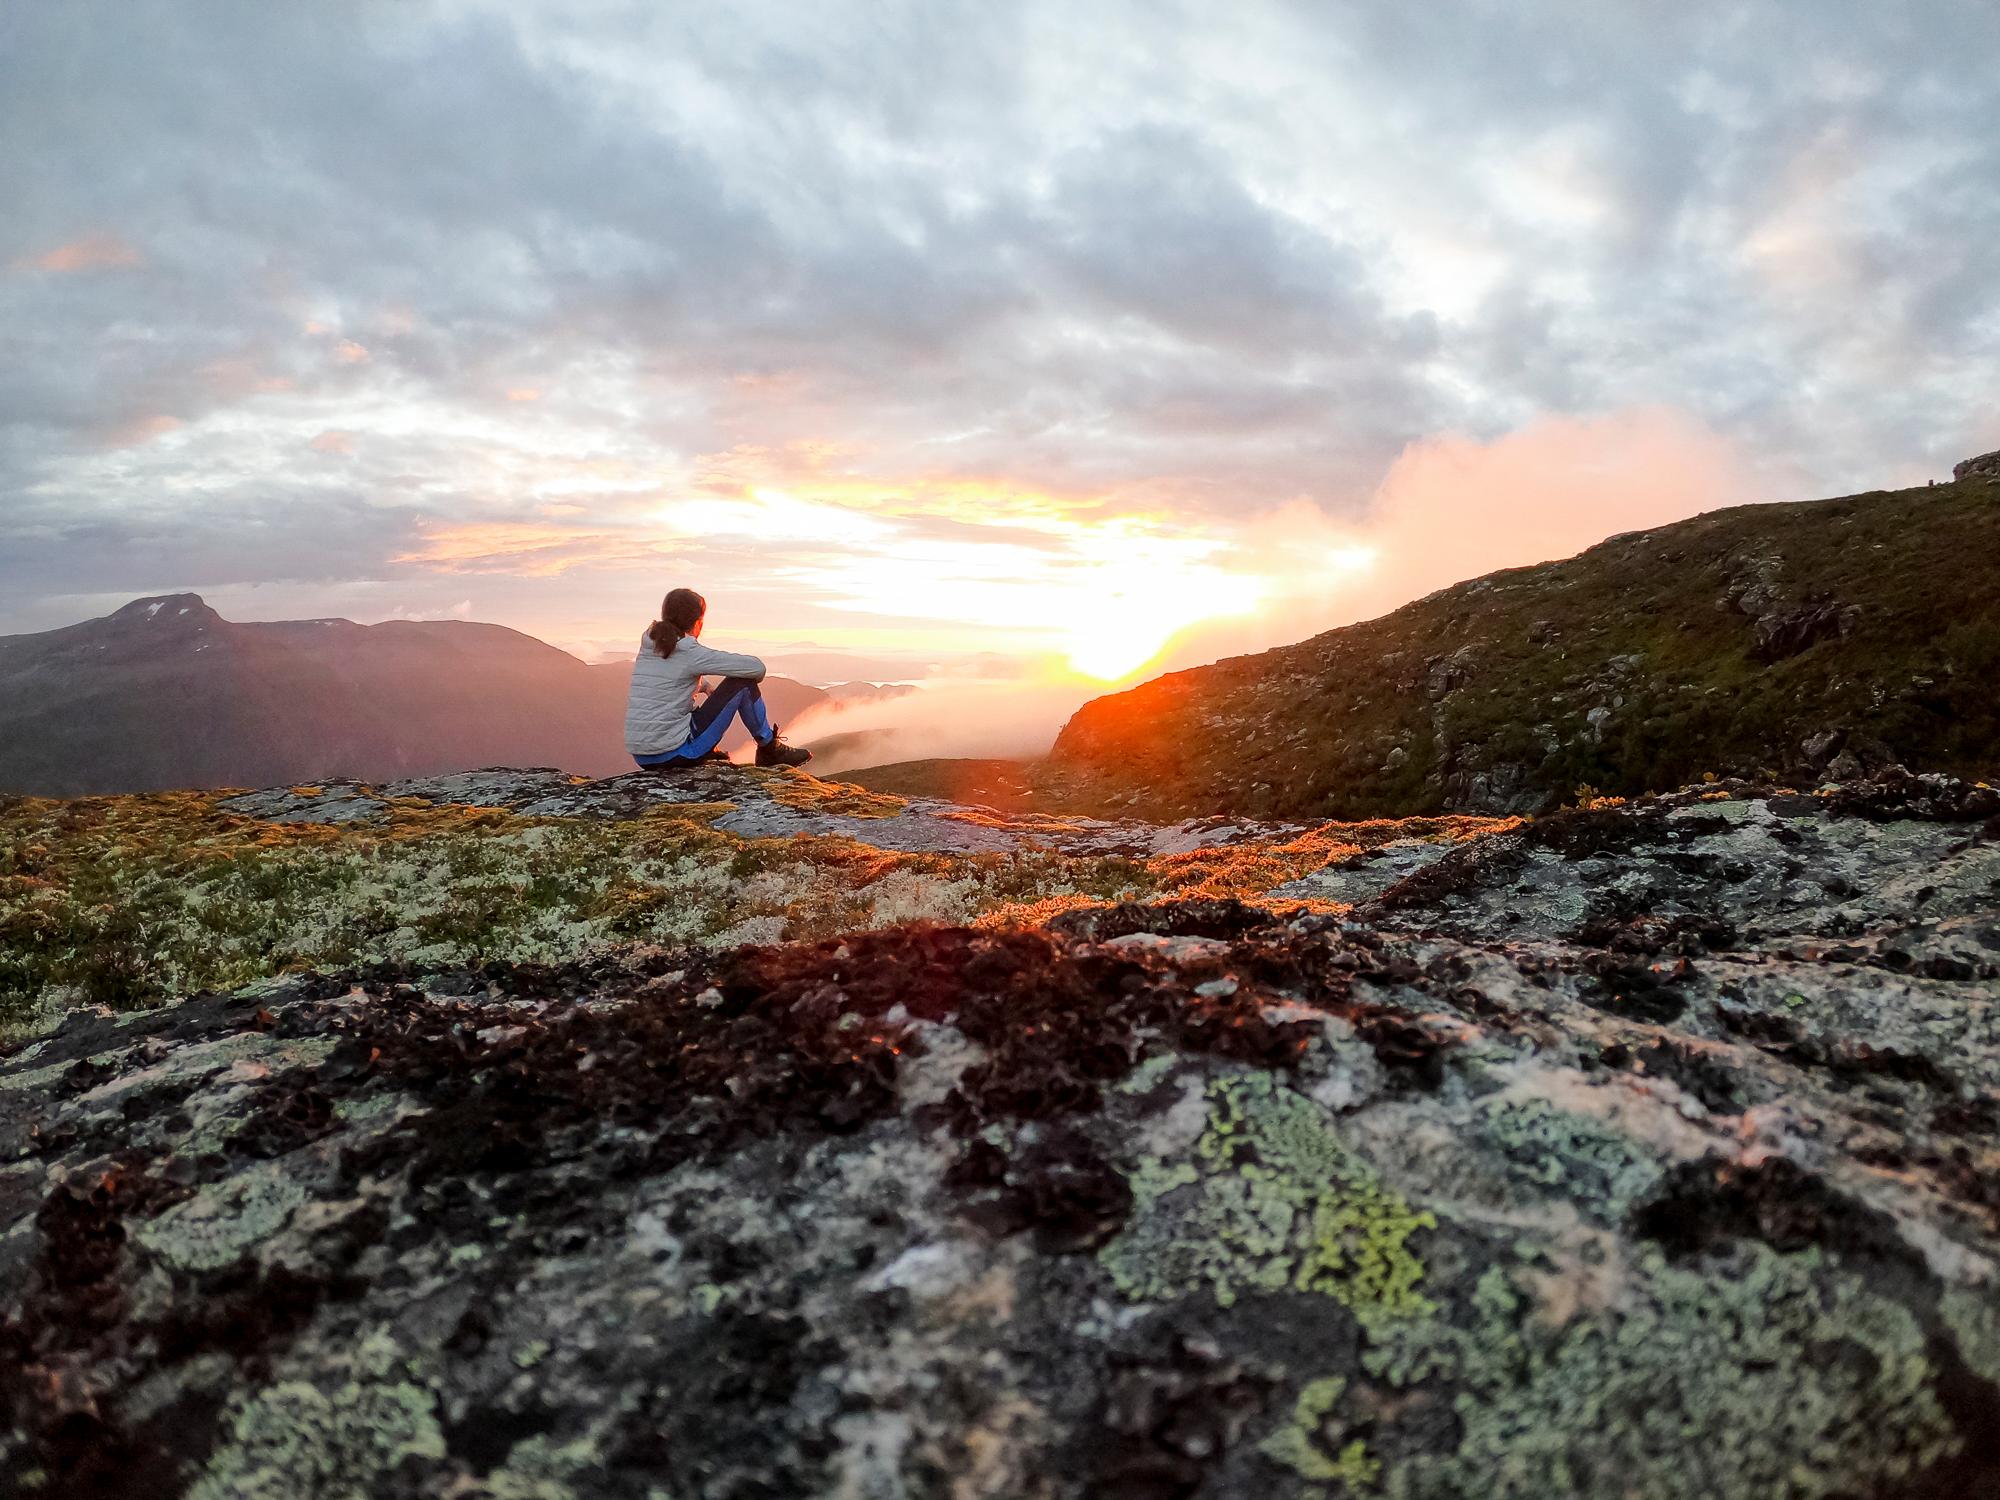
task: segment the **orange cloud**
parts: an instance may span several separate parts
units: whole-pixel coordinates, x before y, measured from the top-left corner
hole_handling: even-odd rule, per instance
[[[651,564],[657,561],[657,548],[630,535],[529,522],[493,522],[437,526],[426,530],[421,547],[394,560],[422,565],[446,572],[503,573],[526,577],[553,577],[581,565]]]
[[[1772,497],[1772,482],[1737,445],[1675,408],[1643,407],[1588,418],[1544,417],[1491,441],[1448,435],[1412,443],[1394,462],[1375,493],[1372,512],[1357,522],[1338,521],[1303,503],[1248,520],[1238,528],[1232,566],[1266,580],[1266,604],[1255,616],[1190,630],[1172,645],[1158,665],[1170,669],[1295,641],[1330,628],[1379,615],[1448,585],[1499,570],[1567,557],[1617,533],[1652,528],[1711,509]]]
[[[364,346],[352,340],[343,340],[336,345],[334,352],[336,359],[342,363],[355,364],[368,361],[370,357],[370,351]]]
[[[54,248],[38,256],[23,257],[13,262],[14,268],[36,270],[62,274],[133,267],[141,264],[142,258],[137,248],[116,235],[101,231],[92,233]]]
[[[312,450],[324,453],[345,455],[354,453],[354,442],[352,433],[338,430],[328,430],[320,433],[311,440],[309,446]]]
[[[528,387],[509,388],[505,394],[505,398],[508,402],[517,403],[528,403],[537,402],[541,399],[542,393],[538,388]]]
[[[1747,455],[1737,445],[1676,408],[1641,407],[1590,418],[1546,417],[1488,443],[1450,435],[1408,446],[1384,478],[1363,540],[1379,552],[1384,563],[1375,581],[1375,600],[1385,608],[1484,572],[1566,557],[1611,535],[1665,524],[1711,509],[1770,497]]]
[[[184,425],[181,419],[167,414],[153,414],[132,419],[109,430],[103,438],[104,447],[120,448],[141,446],[178,429]]]

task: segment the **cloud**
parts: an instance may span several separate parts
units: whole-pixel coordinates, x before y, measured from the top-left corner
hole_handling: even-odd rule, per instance
[[[186,425],[179,418],[170,414],[155,413],[135,417],[120,423],[108,430],[103,436],[102,445],[107,448],[123,448],[139,446],[172,433]]]
[[[133,267],[141,264],[143,258],[137,247],[108,232],[98,231],[70,241],[39,254],[19,257],[11,263],[16,270],[35,270],[60,274]]]
[[[1279,592],[1296,575],[1302,620],[1494,563],[1522,535],[1562,536],[1519,464],[1576,465],[1636,410],[1680,412],[1620,440],[1678,454],[1689,491],[1730,477],[1700,469],[1703,433],[1750,465],[1764,492],[1803,496],[1926,477],[2000,440],[1990,374],[2000,358],[2000,77],[1961,62],[2000,38],[2000,15],[1931,0],[1896,8],[1790,3],[1689,17],[1637,7],[1327,7],[1263,0],[1232,6],[795,6],[747,0],[719,27],[696,8],[450,2],[389,7],[260,7],[209,25],[168,4],[79,1],[11,16],[0,60],[0,266],[0,558],[26,554],[0,630],[61,594],[238,576],[240,559],[368,601],[403,600],[414,576],[552,621],[578,639],[619,639],[662,575],[694,576],[763,639],[814,638],[873,654],[937,633],[940,654],[1035,647],[994,602],[1015,576],[1024,616],[1063,608],[1064,587],[1094,563],[1086,534],[1208,549]],[[1281,515],[1338,554],[1356,528],[1381,531],[1379,571],[1314,590],[1284,564]],[[734,531],[761,488],[888,526]],[[1521,528],[1443,506],[1470,454],[1496,509],[1525,508]],[[341,520],[330,554],[310,521],[334,493]],[[352,435],[342,464],[311,458],[324,433]],[[185,539],[157,548],[169,493]],[[705,529],[647,519],[682,501]],[[925,598],[971,613],[913,624]]]
[[[1550,415],[1489,441],[1450,435],[1411,444],[1388,469],[1364,517],[1346,521],[1299,502],[1245,520],[1212,541],[1222,573],[1249,590],[1241,608],[1171,578],[1159,601],[1137,597],[1079,623],[1101,633],[1114,652],[1132,639],[1133,613],[1153,604],[1162,622],[1154,655],[1115,663],[1137,677],[1253,652],[1376,615],[1471,576],[1570,556],[1616,533],[1654,527],[1725,506],[1782,497],[1782,475],[1684,412],[1654,406],[1587,418]],[[826,770],[941,755],[1039,755],[1072,710],[1104,687],[1055,664],[1018,681],[949,681],[943,690],[811,717],[797,726],[802,737],[866,733],[834,751]],[[1094,659],[1087,641],[1071,658],[1088,666]]]
[[[814,708],[782,728],[790,742],[808,744],[834,736],[853,738],[815,751],[814,772],[822,774],[904,760],[949,757],[1031,758],[1046,753],[1064,722],[1082,700],[1074,684],[1009,682],[980,684],[947,682],[926,684],[915,694],[897,698]]]
[[[1593,417],[1546,416],[1489,441],[1451,434],[1413,443],[1392,463],[1361,520],[1335,519],[1310,506],[1293,505],[1248,520],[1236,532],[1227,565],[1263,582],[1261,608],[1244,618],[1199,621],[1168,645],[1151,669],[1171,669],[1270,647],[1384,613],[1436,590],[1489,572],[1567,557],[1618,533],[1655,527],[1725,506],[1799,496],[1800,476],[1760,459],[1683,411],[1652,406]]]
[[[1590,418],[1547,416],[1489,442],[1448,435],[1413,443],[1399,456],[1380,486],[1369,517],[1355,536],[1378,560],[1356,592],[1356,608],[1376,612],[1477,574],[1568,556],[1613,534],[1657,526],[1722,506],[1796,496],[1773,488],[1776,479],[1741,447],[1685,413],[1664,407],[1647,407]]]

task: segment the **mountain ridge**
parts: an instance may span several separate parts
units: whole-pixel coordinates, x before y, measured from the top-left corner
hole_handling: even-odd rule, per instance
[[[591,665],[523,631],[489,622],[391,620],[365,625],[338,617],[262,622],[229,622],[194,592],[136,598],[108,615],[43,632],[0,637],[0,791],[67,796],[226,786],[255,786],[343,777],[375,780],[458,771],[483,764],[539,764],[597,776],[631,768],[622,740],[628,664]],[[783,678],[768,678],[765,699],[779,723],[832,700],[821,690]],[[724,748],[748,744],[739,727]]]
[[[1740,506],[1609,538],[1576,556],[1459,582],[1382,616],[1268,651],[1170,674],[1087,703],[1066,723],[1036,781],[1050,805],[1186,813],[1358,817],[1443,811],[1515,813],[1544,810],[1585,787],[1626,795],[1721,775],[1812,777],[1898,764],[1978,776],[2000,762],[2000,693],[2000,480],[1974,477],[1957,483],[1812,501]]]

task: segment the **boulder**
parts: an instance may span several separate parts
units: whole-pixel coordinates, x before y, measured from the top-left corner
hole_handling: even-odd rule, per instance
[[[1222,900],[1095,907],[1036,929],[909,927],[716,953],[620,949],[561,966],[488,963],[462,973],[299,975],[130,1015],[90,1010],[0,1059],[0,1492],[69,1495],[538,1497],[975,1496],[1804,1497],[1995,1494],[2000,1476],[2000,1045],[1989,1017],[2000,976],[2000,793],[1902,772],[1821,796],[1721,785],[1338,862],[1316,888],[1362,905],[1315,912]]]
[[[1953,467],[1953,482],[1971,479],[1989,479],[2000,478],[2000,450],[1996,450],[1960,462]]]

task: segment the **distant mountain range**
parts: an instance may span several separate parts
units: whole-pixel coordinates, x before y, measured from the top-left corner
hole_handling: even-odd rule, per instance
[[[1742,506],[1607,540],[1576,557],[1492,574],[1447,588],[1386,615],[1292,645],[1173,674],[1085,704],[1066,725],[1035,779],[1047,805],[1165,815],[1208,813],[1338,817],[1406,816],[1443,810],[1532,813],[1589,788],[1623,794],[1676,787],[1711,774],[1839,781],[1892,762],[1975,777],[2000,771],[2000,478],[1971,471],[1956,483],[1812,502]]]
[[[0,791],[72,795],[220,786],[258,787],[341,777],[377,781],[492,765],[543,765],[595,776],[631,769],[622,740],[627,663],[592,665],[526,634],[496,625],[456,621],[392,621],[366,626],[340,619],[247,623],[227,622],[194,593],[137,599],[109,616],[46,632],[0,637]],[[764,685],[771,716],[782,725],[835,700],[820,689],[775,676]],[[849,703],[869,697],[868,684],[844,684],[836,691]],[[727,748],[748,742],[739,729]]]

